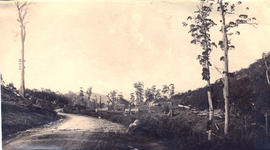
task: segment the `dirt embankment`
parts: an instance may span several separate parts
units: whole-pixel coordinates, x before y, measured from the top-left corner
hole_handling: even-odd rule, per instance
[[[3,140],[4,140],[8,139],[11,135],[19,131],[23,131],[24,130],[42,125],[50,122],[59,119],[59,116],[57,116],[57,113],[52,110],[50,110],[38,107],[31,105],[31,101],[22,97],[17,93],[11,89],[7,88],[8,87],[1,86],[1,90],[2,118],[2,130]]]

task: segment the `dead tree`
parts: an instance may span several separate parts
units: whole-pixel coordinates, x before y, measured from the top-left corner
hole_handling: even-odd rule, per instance
[[[24,53],[25,47],[26,29],[26,18],[28,6],[29,5],[27,1],[23,2],[16,1],[15,4],[18,12],[18,16],[17,20],[20,26],[21,40],[21,57],[20,62],[21,76],[21,80],[20,93],[24,98],[25,94],[25,78],[24,80],[25,74],[25,67],[24,62],[25,64]]]

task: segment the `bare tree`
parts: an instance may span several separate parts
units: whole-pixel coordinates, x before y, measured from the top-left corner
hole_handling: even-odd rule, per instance
[[[17,21],[18,21],[20,25],[21,41],[21,59],[20,61],[21,65],[20,70],[21,68],[21,82],[20,93],[24,98],[25,94],[25,78],[24,80],[25,72],[25,67],[24,62],[25,64],[24,53],[25,46],[26,30],[26,19],[28,7],[28,2],[22,2],[16,1],[15,4],[18,12],[18,16]]]

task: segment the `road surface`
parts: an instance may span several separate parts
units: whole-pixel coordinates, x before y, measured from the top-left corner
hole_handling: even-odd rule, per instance
[[[103,149],[104,144],[100,139],[102,138],[93,138],[105,133],[120,133],[126,131],[125,127],[119,124],[115,123],[105,120],[92,117],[77,115],[74,114],[58,113],[66,118],[46,126],[39,128],[32,129],[22,132],[15,137],[7,141],[3,141],[3,150],[49,150],[47,149],[54,150],[74,150]]]

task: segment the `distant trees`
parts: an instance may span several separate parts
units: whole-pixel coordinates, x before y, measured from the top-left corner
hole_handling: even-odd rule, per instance
[[[92,89],[92,87],[89,87],[86,92],[87,96],[87,100],[88,106],[89,108],[89,103],[91,103]]]
[[[163,87],[162,91],[164,99],[168,100],[169,102],[169,116],[172,117],[173,113],[173,105],[171,99],[171,98],[174,94],[175,93],[174,88],[175,90],[174,84],[169,84],[171,85],[163,85]]]
[[[76,105],[76,102],[78,98],[78,96],[75,92],[70,91],[64,95],[67,96],[69,99],[69,105],[73,106]]]
[[[162,97],[161,93],[161,89],[157,89],[156,85],[154,85],[150,88],[147,88],[145,91],[145,96],[146,102],[149,102],[154,101],[158,99],[161,99]]]
[[[144,86],[143,82],[137,82],[133,84],[135,89],[135,93],[131,93],[131,98],[132,102],[133,100],[135,101],[134,103],[137,108],[139,108],[139,111],[144,111],[148,110],[148,112],[151,111],[151,106],[152,108],[155,104],[156,105],[160,106],[160,111],[164,112],[168,112],[166,111],[169,110],[169,115],[172,116],[172,108],[173,110],[171,98],[174,95],[175,91],[174,92],[175,89],[174,84],[164,85],[163,86],[161,89],[157,88],[156,85],[151,86],[150,88],[146,88],[146,90],[144,90]]]
[[[130,93],[130,97],[129,106],[129,114],[131,114],[132,104],[133,106],[135,102],[135,98],[134,93]]]
[[[94,110],[98,108],[102,108],[106,105],[102,102],[102,95],[94,94],[93,92],[93,88],[91,87],[89,87],[85,92],[81,86],[80,89],[78,93],[76,93],[69,91],[69,92],[65,94],[69,99],[69,105],[72,106],[82,106],[86,108],[87,109]]]
[[[99,102],[99,108],[102,108],[102,97],[100,95]]]
[[[163,89],[162,90],[163,96],[165,99],[169,99],[174,95],[175,91],[174,92],[175,89],[174,84],[169,84],[171,85],[163,85]]]
[[[115,91],[117,90],[114,90],[110,91],[107,95],[107,105],[109,110],[115,111],[124,110],[124,109],[129,107],[131,104],[131,103],[124,99],[124,97],[122,93],[120,92]]]
[[[37,105],[41,107],[50,109],[61,108],[66,107],[64,106],[68,105],[70,98],[66,95],[64,95],[60,93],[52,91],[49,89],[44,89],[40,90],[34,89],[26,89],[25,92],[25,97],[31,101],[33,105]]]
[[[95,111],[98,107],[98,99],[96,95],[95,95],[92,101],[92,106]]]
[[[186,19],[189,20],[193,20],[193,21],[189,26],[190,28],[189,33],[191,34],[192,38],[191,43],[194,44],[198,44],[201,46],[202,50],[201,54],[198,57],[199,62],[202,67],[202,79],[206,81],[208,90],[207,90],[209,109],[209,120],[207,125],[208,135],[208,140],[211,140],[212,128],[214,111],[213,106],[211,89],[210,76],[210,69],[209,69],[211,65],[210,60],[210,54],[214,45],[216,48],[216,43],[211,41],[210,30],[212,27],[216,25],[216,23],[209,17],[212,10],[212,7],[213,3],[211,2],[209,3],[203,0],[201,0],[201,1],[200,5],[196,8],[198,8],[194,13],[194,17],[190,16]],[[189,24],[185,23],[183,24],[186,26]]]
[[[25,67],[24,62],[25,62],[24,55],[25,42],[26,34],[26,19],[28,7],[28,2],[26,1],[22,2],[20,1],[16,1],[15,4],[18,12],[18,16],[17,21],[18,21],[20,25],[21,41],[21,57],[20,61],[21,65],[20,67],[21,71],[21,82],[20,93],[24,98],[25,94],[25,86],[24,71]]]
[[[115,105],[117,101],[117,92],[114,90],[110,92],[107,94],[108,102],[107,100],[108,106],[109,107],[114,111],[115,109]]]
[[[134,83],[134,84],[136,99],[136,105],[141,105],[143,103],[144,99],[144,83],[142,82],[138,82]]]
[[[79,94],[80,100],[79,105],[86,106],[85,103],[84,98],[84,94],[83,87],[80,87],[80,91]]]
[[[88,101],[92,100],[91,99],[92,91],[92,87],[89,87],[86,92]]]

